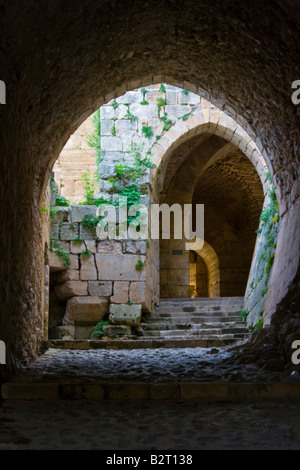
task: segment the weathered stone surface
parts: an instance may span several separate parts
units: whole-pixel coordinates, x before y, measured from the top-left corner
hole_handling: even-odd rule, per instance
[[[130,293],[129,295],[131,302],[135,303],[142,304],[145,302],[146,288],[146,283],[144,282],[131,282],[130,285]]]
[[[125,280],[130,281],[145,280],[145,269],[139,271],[135,268],[139,260],[143,262],[145,261],[145,257],[142,255],[137,255],[121,254],[117,255],[115,254],[109,255],[96,253],[96,263],[98,271],[98,280]]]
[[[129,290],[129,282],[123,281],[115,281],[113,287],[113,296],[109,300],[113,303],[125,304],[128,300]]]
[[[69,269],[66,270],[61,272],[57,274],[56,280],[58,283],[62,283],[68,281],[79,281],[79,270]]]
[[[91,296],[111,296],[112,294],[112,287],[113,283],[110,281],[89,281],[88,284],[88,291]]]
[[[49,260],[50,272],[53,272],[60,271],[68,269],[68,265],[64,265],[63,262],[63,261],[60,256],[56,253],[51,251],[49,251]]]
[[[85,280],[97,280],[97,271],[95,263],[95,259],[93,254],[87,257],[82,255],[81,256],[80,279],[84,281]]]
[[[139,325],[141,320],[141,305],[114,304],[111,304],[109,309],[110,313],[109,318],[112,323],[119,324],[131,325],[132,326]]]
[[[135,241],[131,240],[129,240],[125,242],[126,244],[126,251],[127,253],[136,254],[146,254],[147,248],[147,242],[143,240],[139,240]]]
[[[54,288],[55,292],[59,299],[64,300],[71,297],[76,296],[86,296],[87,294],[87,282],[79,281],[67,281],[60,284],[56,284]]]
[[[73,254],[80,254],[85,248],[84,242],[82,241],[81,243],[72,241],[71,242],[70,252]]]
[[[59,326],[55,328],[56,337],[59,339],[65,340],[74,339],[75,335],[75,326],[73,325],[62,325],[64,326]]]
[[[69,240],[67,241],[73,240],[78,237],[79,232],[79,228],[78,223],[62,223],[60,226],[60,239],[63,240]]]
[[[113,337],[126,336],[124,335],[131,334],[131,327],[128,325],[106,325],[104,326],[103,327],[103,332],[104,336]]]
[[[69,207],[59,206],[57,207],[55,207],[55,212],[52,219],[55,224],[57,224],[69,222],[70,209]]]
[[[97,252],[103,254],[115,254],[122,253],[122,243],[117,241],[112,241],[105,240],[97,242]]]
[[[96,206],[90,205],[74,205],[70,207],[70,218],[72,223],[78,223],[82,222],[83,218],[86,216],[91,216],[95,217],[96,215]]]
[[[77,322],[94,322],[96,326],[96,324],[102,320],[103,316],[107,313],[108,309],[108,300],[97,296],[90,296],[86,297],[75,297],[68,299],[67,303],[66,312],[63,321],[63,325],[73,325]]]

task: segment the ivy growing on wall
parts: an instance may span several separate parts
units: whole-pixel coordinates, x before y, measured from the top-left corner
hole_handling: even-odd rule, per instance
[[[257,262],[263,264],[259,275],[257,279],[251,281],[250,287],[254,290],[261,286],[261,282],[263,279],[263,288],[260,292],[260,297],[264,298],[268,290],[268,283],[274,260],[279,226],[280,221],[278,204],[274,187],[272,181],[270,173],[266,173],[266,177],[270,184],[270,187],[268,193],[270,202],[267,208],[263,210],[260,216],[260,227],[256,232],[263,237],[263,245],[261,249],[261,253]],[[263,318],[261,318],[254,327],[254,329],[260,329],[263,325]],[[259,312],[262,317],[263,309]]]

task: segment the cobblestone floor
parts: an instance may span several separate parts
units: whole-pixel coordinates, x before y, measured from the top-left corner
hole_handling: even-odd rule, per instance
[[[113,381],[120,381],[165,382],[177,380],[184,381],[200,381],[219,380],[242,381],[246,380],[255,381],[274,381],[286,376],[281,372],[271,371],[256,364],[243,364],[238,367],[232,364],[234,358],[230,348],[210,349],[201,348],[167,349],[111,350],[72,350],[50,349],[35,362],[25,370],[26,377],[35,377],[42,381],[55,381],[61,378],[67,379],[71,382],[79,377],[83,378],[88,383],[98,379]]]
[[[66,401],[26,402],[10,401],[0,408],[0,449],[49,449],[149,450],[169,450],[248,449],[293,450],[300,449],[300,401],[286,400],[280,401],[272,399],[257,402],[235,403],[209,403],[141,402],[122,402]]]
[[[166,400],[136,401],[85,400],[29,401],[7,400],[0,405],[0,449],[88,449],[111,450],[191,450],[226,449],[300,449],[300,396],[287,399],[268,399],[237,402],[220,401],[214,402],[186,402]],[[232,353],[229,348],[214,349],[192,348],[188,349],[124,350],[49,350],[23,372],[28,381],[49,382],[63,379],[70,383],[79,379],[87,383],[99,380],[147,382],[201,381],[218,380],[244,381],[275,380],[286,379],[282,373],[271,371],[254,364],[245,364],[239,367],[232,367]]]

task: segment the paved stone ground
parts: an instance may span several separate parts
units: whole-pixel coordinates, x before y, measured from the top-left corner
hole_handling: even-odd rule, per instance
[[[234,354],[230,348],[225,347],[218,349],[214,348],[156,349],[116,350],[72,350],[50,349],[24,371],[25,378],[31,377],[46,382],[63,379],[71,382],[83,377],[86,383],[98,380],[148,382],[167,382],[180,380],[181,382],[226,380],[231,381],[275,381],[287,375],[283,372],[268,370],[263,366],[251,363],[245,363],[238,366],[234,362]]]
[[[67,401],[36,401],[32,402],[8,401],[0,409],[0,449],[55,449],[144,450],[171,450],[248,449],[292,450],[300,449],[300,400],[273,400],[255,402],[235,403],[218,402],[214,403],[191,403],[143,401],[135,402]]]
[[[274,399],[246,400],[242,402],[218,401],[214,402],[169,400],[100,401],[82,400],[33,401],[7,400],[0,405],[0,449],[89,449],[112,450],[195,450],[218,449],[300,449],[300,397],[296,395],[287,399]],[[232,367],[232,350],[228,348],[214,349],[192,348],[191,349],[117,350],[49,350],[34,363],[24,371],[24,378],[29,381],[46,382],[63,379],[69,382],[79,380],[87,383],[99,380],[117,381],[156,382],[227,380],[236,381],[280,380],[280,377],[286,379],[286,373],[272,371],[253,363]]]

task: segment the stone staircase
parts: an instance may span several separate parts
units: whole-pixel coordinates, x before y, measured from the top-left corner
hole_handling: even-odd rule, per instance
[[[159,306],[154,314],[150,315],[147,321],[144,325],[144,338],[148,338],[167,341],[178,340],[187,345],[191,342],[194,346],[197,344],[201,347],[222,346],[234,343],[239,340],[244,339],[248,332],[245,322],[241,320],[240,315],[243,308],[243,297],[225,297],[221,298],[202,298],[180,299],[162,299]]]
[[[143,325],[143,336],[129,335],[125,338],[120,338],[97,340],[48,340],[44,348],[83,349],[129,349],[160,348],[189,348],[200,347],[207,348],[231,345],[244,338],[248,333],[245,322],[241,321],[240,314],[243,308],[243,297],[225,297],[217,298],[162,299],[155,312],[144,319]]]

